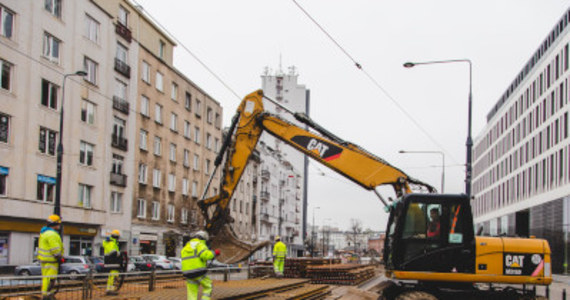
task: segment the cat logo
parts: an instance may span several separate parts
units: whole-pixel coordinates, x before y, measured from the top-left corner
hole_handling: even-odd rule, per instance
[[[294,143],[307,150],[312,152],[322,159],[322,160],[329,161],[339,158],[343,150],[343,149],[339,147],[322,140],[309,136],[302,136],[298,135],[300,136],[295,136],[290,140]]]
[[[509,255],[505,255],[505,266],[509,268],[523,268],[524,266],[524,255],[513,255],[507,254]]]

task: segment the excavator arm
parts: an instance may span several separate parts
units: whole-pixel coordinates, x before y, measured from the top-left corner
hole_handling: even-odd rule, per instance
[[[342,140],[315,123],[305,115],[297,113],[293,114],[295,119],[313,129],[318,133],[313,133],[281,118],[265,111],[263,104],[263,92],[259,90],[246,96],[239,106],[214,165],[218,167],[225,156],[219,194],[209,198],[202,198],[199,204],[206,221],[205,229],[214,237],[211,242],[214,247],[222,248],[222,256],[218,260],[231,263],[243,260],[260,248],[268,245],[269,241],[263,242],[253,245],[238,240],[228,224],[232,221],[229,211],[229,203],[257,144],[261,135],[265,131],[366,189],[374,191],[385,205],[388,205],[375,188],[382,185],[391,185],[398,197],[411,192],[410,184],[423,187],[432,192],[436,191],[433,187],[410,177],[402,171],[376,156],[351,143]]]

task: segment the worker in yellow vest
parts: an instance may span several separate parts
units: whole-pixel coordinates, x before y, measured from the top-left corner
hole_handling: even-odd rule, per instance
[[[120,257],[118,240],[120,236],[120,230],[113,230],[110,237],[109,235],[103,242],[104,254],[104,262],[105,270],[110,273],[108,277],[106,293],[108,295],[118,295],[118,291],[115,290],[114,281],[119,273],[118,269],[120,268]]]
[[[186,278],[187,292],[187,300],[197,300],[200,286],[202,286],[202,300],[207,300],[211,299],[212,287],[212,280],[206,275],[207,271],[207,262],[221,253],[217,248],[213,253],[207,246],[206,242],[209,238],[208,232],[203,231],[198,231],[192,235],[193,237],[185,246],[181,251],[182,267],[183,276]]]
[[[287,253],[287,249],[286,245],[282,242],[280,236],[276,236],[275,239],[276,242],[273,249],[273,258],[274,270],[277,277],[283,277],[284,273],[284,269],[285,259]]]
[[[47,220],[47,225],[41,229],[38,244],[39,247],[37,257],[41,265],[42,281],[41,291],[42,295],[42,299],[53,299],[54,295],[52,289],[56,277],[57,277],[59,269],[59,265],[62,261],[64,252],[63,245],[59,232],[61,225],[61,218],[57,215],[50,215]]]

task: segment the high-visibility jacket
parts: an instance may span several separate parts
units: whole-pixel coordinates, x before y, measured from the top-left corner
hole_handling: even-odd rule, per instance
[[[104,262],[105,268],[120,268],[119,246],[118,242],[115,238],[111,237],[107,237],[103,242],[104,254]]]
[[[63,244],[60,236],[58,232],[52,228],[46,226],[41,229],[38,245],[39,249],[38,250],[37,259],[42,263],[53,263],[58,262],[58,257],[63,256]]]
[[[200,239],[195,238],[189,241],[181,251],[181,264],[183,275],[188,278],[194,278],[206,274],[207,270],[207,261],[213,259],[215,255],[207,246],[205,241]]]
[[[279,258],[285,258],[287,253],[287,248],[285,244],[283,242],[279,241],[275,243],[273,250],[273,256]]]

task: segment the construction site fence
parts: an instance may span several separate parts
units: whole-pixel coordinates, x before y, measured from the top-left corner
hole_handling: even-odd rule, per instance
[[[180,270],[155,270],[149,271],[118,273],[113,274],[117,280],[122,279],[123,283],[118,292],[123,296],[135,295],[165,289],[173,289],[184,288],[186,281]],[[104,296],[107,291],[107,284],[110,273],[89,273],[85,274],[64,274],[51,277],[57,281],[57,299],[98,299]],[[42,276],[14,276],[10,277],[0,277],[0,300],[4,300],[21,299],[18,297],[31,296],[41,297],[41,290]],[[240,267],[209,268],[208,276],[213,280],[222,281],[249,279],[257,267],[256,266]]]

